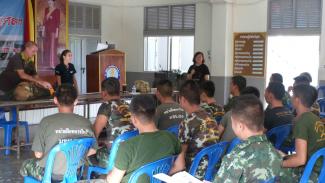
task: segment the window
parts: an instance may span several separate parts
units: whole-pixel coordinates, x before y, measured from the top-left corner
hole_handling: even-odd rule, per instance
[[[70,34],[89,35],[100,35],[101,33],[101,28],[100,23],[101,19],[100,13],[101,15],[101,10],[100,6],[89,5],[85,4],[75,3],[69,3],[69,32]]]
[[[268,32],[269,36],[268,38],[267,69],[267,84],[271,73],[279,73],[283,75],[284,83],[285,87],[292,86],[294,81],[293,78],[303,72],[309,72],[313,78],[312,85],[316,86],[318,81],[319,53],[319,45],[321,26],[321,11],[322,4],[321,0],[269,0],[269,10]]]
[[[271,35],[281,35],[286,34],[290,35],[295,34],[320,34],[321,26],[321,15],[322,9],[321,11],[322,4],[321,0],[269,0],[269,13],[268,17],[269,21],[268,32]]]
[[[194,36],[162,36],[158,37],[145,37],[144,42],[145,47],[144,52],[145,65],[144,71],[156,71],[179,70],[182,72],[187,72],[188,67],[192,64],[192,58],[194,54]]]
[[[195,5],[174,5],[172,6],[163,6],[147,7],[144,9],[145,13],[144,22],[144,71],[179,70],[185,73],[192,62],[192,58],[194,50],[195,19]]]

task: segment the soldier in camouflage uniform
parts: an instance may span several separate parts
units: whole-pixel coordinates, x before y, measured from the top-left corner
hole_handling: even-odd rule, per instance
[[[285,169],[281,167],[282,161],[282,157],[275,149],[272,144],[268,141],[266,136],[263,133],[263,121],[264,117],[262,104],[258,98],[252,95],[243,95],[238,97],[232,109],[232,126],[236,135],[243,141],[235,147],[232,151],[223,158],[221,166],[214,180],[214,183],[230,183],[237,182],[241,183],[248,182],[262,182],[270,179],[276,177],[280,179],[280,182],[293,182],[291,175],[292,175],[289,169]]]
[[[182,86],[180,90],[180,104],[188,114],[184,121],[180,122],[179,133],[179,139],[182,145],[182,152],[178,157],[175,163],[175,167],[179,167],[180,169],[175,168],[171,172],[176,172],[181,170],[181,168],[186,167],[187,171],[189,169],[196,154],[204,148],[211,145],[216,144],[219,140],[219,133],[217,129],[217,124],[215,119],[211,118],[210,115],[199,106],[200,102],[199,89],[195,82],[191,80],[185,82]],[[205,170],[207,166],[207,159],[203,159],[200,164],[196,173],[195,177],[203,180]]]
[[[201,108],[203,109],[215,119],[220,119],[220,121],[224,114],[224,110],[223,107],[217,104],[215,98],[214,99],[215,88],[214,83],[211,81],[206,81],[200,84],[200,92]]]
[[[124,101],[120,99],[120,85],[118,79],[111,77],[102,82],[103,98],[106,102],[101,105],[98,111],[97,117],[94,126],[95,132],[97,139],[105,126],[106,128],[107,138],[108,142],[106,146],[98,150],[96,154],[96,159],[92,156],[89,163],[92,165],[97,164],[102,167],[106,167],[108,162],[109,153],[112,142],[120,135],[127,131],[133,130],[135,128],[131,122],[130,117],[131,115],[129,109],[129,105]]]

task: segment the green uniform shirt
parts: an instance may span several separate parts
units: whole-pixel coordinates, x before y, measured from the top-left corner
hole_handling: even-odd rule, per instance
[[[232,112],[230,111],[228,111],[223,117],[220,123],[220,126],[221,124],[224,128],[224,131],[221,137],[221,140],[219,141],[226,141],[230,142],[231,141],[235,138],[237,137],[234,132],[232,126],[231,116]]]
[[[215,103],[209,103],[211,104],[204,103],[199,106],[203,109],[212,116],[212,117],[216,119],[218,117],[222,117],[224,115],[224,111],[223,107]]]
[[[175,155],[179,154],[181,149],[180,144],[176,137],[172,134],[166,131],[156,131],[158,132],[145,133],[141,133],[141,134],[122,143],[119,147],[115,162],[115,167],[121,170],[127,170],[122,180],[122,183],[127,183],[132,173],[136,170],[142,166],[146,164],[163,158],[168,156]],[[144,183],[149,182],[145,177],[140,177],[139,183]]]
[[[101,104],[97,115],[104,115],[107,117],[108,121],[106,126],[107,128],[108,135],[108,139],[109,141],[113,141],[120,135],[127,131],[133,130],[135,128],[131,122],[130,118],[131,114],[129,110],[129,106],[125,101],[121,100],[113,100],[106,103]]]
[[[32,150],[35,152],[43,152],[43,158],[38,161],[39,166],[45,167],[49,152],[56,144],[63,143],[69,140],[84,137],[95,137],[92,127],[91,122],[87,119],[81,116],[77,115],[73,113],[59,113],[52,115],[48,116],[42,119],[39,126],[39,130],[37,130],[35,137],[33,141]],[[66,164],[65,157],[62,153],[58,153],[55,160],[53,170],[53,174],[60,175],[64,175],[66,168]],[[97,144],[95,144],[94,147],[97,148]]]
[[[179,104],[175,102],[176,103],[166,103],[162,104],[157,107],[154,122],[155,120],[156,125],[160,130],[164,130],[168,129],[168,128],[178,124],[182,121],[183,121],[186,115],[185,111],[181,108]]]
[[[322,121],[320,121],[319,117],[314,114],[311,112],[305,112],[298,118],[294,127],[293,133],[293,137],[296,139],[302,139],[307,141],[307,153],[308,161],[312,155],[318,150],[325,147],[325,137],[324,133],[325,125]],[[315,172],[319,172],[322,164],[322,162],[320,158],[316,163],[314,169]]]
[[[237,183],[258,182],[262,182],[266,180],[270,179],[276,176],[285,181],[280,182],[294,182],[291,179],[291,173],[289,169],[281,168],[282,159],[278,152],[274,148],[272,144],[268,141],[265,135],[259,135],[250,137],[246,140],[239,144],[228,154],[222,159],[222,163],[220,168],[213,182],[216,183]]]

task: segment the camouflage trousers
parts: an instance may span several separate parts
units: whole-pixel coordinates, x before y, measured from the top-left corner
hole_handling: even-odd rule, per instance
[[[200,162],[196,170],[194,178],[195,176],[197,179],[204,180],[205,173],[208,166],[208,161],[207,157],[203,157],[203,158]],[[190,164],[188,164],[188,171],[192,163],[194,158],[193,158]]]
[[[42,180],[44,173],[44,168],[40,167],[37,162],[37,159],[28,159],[23,162],[20,170],[20,174],[23,176],[30,176],[35,178],[39,180]]]
[[[107,167],[109,158],[109,149],[107,147],[103,147],[103,148],[98,149],[96,153],[97,154],[92,156],[96,156],[95,160],[94,157],[89,157],[88,160],[88,164],[91,166],[99,166],[105,168]]]

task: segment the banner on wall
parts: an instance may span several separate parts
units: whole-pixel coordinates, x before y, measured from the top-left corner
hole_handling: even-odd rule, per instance
[[[17,0],[13,1],[5,0],[0,0],[1,7],[0,10],[0,73],[6,68],[9,58],[16,53],[21,51],[21,49],[23,42],[24,27],[25,5],[25,0]]]
[[[36,43],[38,44],[37,65],[37,69],[39,74],[43,76],[54,75],[53,70],[59,62],[59,54],[67,47],[68,33],[68,0],[35,0],[35,29]]]

